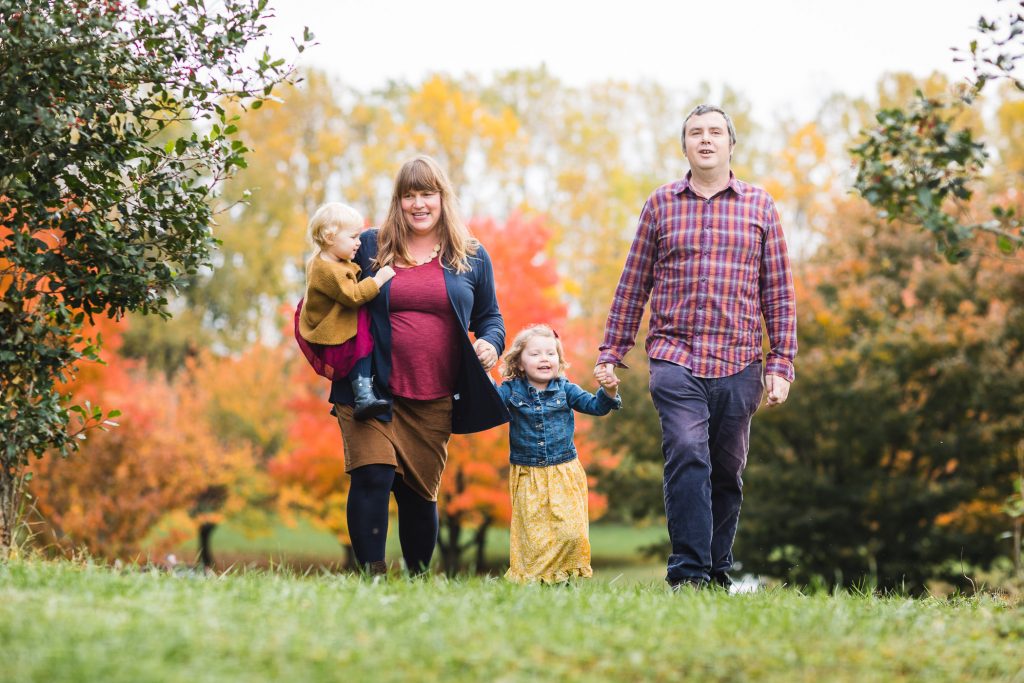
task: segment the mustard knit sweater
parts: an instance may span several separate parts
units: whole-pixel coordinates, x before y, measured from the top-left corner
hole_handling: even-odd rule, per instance
[[[360,267],[352,261],[331,262],[318,255],[313,257],[307,269],[307,287],[300,317],[300,335],[308,342],[325,345],[337,345],[352,339],[357,332],[357,309],[377,296],[379,289],[372,277],[359,281]]]

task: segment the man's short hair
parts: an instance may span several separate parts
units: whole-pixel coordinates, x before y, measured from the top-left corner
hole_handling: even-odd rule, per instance
[[[722,115],[726,121],[730,142],[730,146],[734,148],[736,141],[736,135],[734,126],[732,121],[728,114],[721,108],[717,106],[708,104],[700,104],[691,111],[684,120],[681,133],[682,148],[684,153],[686,152],[686,125],[691,118],[695,116],[700,116],[709,113],[716,112]]]

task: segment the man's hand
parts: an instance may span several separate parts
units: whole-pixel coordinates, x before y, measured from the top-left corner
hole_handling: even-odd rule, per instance
[[[765,376],[765,387],[767,391],[767,406],[773,406],[780,405],[787,400],[791,383],[785,379],[776,375],[769,374]]]
[[[477,339],[473,346],[474,350],[481,365],[485,371],[489,371],[497,363],[498,355],[494,346],[489,342],[484,339]]]
[[[615,372],[615,367],[613,363],[603,363],[595,366],[594,375],[601,386],[605,388],[610,395],[614,396],[613,389],[616,393],[620,381]]]

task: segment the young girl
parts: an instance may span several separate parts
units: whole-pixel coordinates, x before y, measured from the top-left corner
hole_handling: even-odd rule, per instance
[[[388,403],[374,395],[371,378],[370,355],[372,348],[369,317],[363,305],[374,298],[396,272],[389,266],[382,267],[373,277],[359,281],[360,267],[352,261],[358,251],[364,223],[363,217],[353,208],[340,203],[326,203],[317,210],[310,221],[308,234],[314,252],[306,267],[307,283],[305,297],[300,301],[296,312],[295,329],[296,339],[305,356],[317,373],[332,380],[344,376],[351,382],[355,398],[354,417],[362,421],[376,416],[388,410]]]
[[[534,325],[523,330],[517,335],[504,359],[502,374],[504,381],[498,389],[510,412],[510,489],[513,509],[510,532],[510,566],[505,578],[515,582],[540,581],[546,583],[562,582],[574,577],[592,577],[591,552],[588,534],[588,493],[586,475],[578,460],[574,442],[574,410],[591,415],[603,415],[622,406],[615,382],[607,382],[595,395],[568,381],[564,375],[566,365],[561,343],[553,329],[546,325]]]

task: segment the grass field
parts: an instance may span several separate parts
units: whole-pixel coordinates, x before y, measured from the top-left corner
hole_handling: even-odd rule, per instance
[[[239,565],[264,567],[270,564],[283,564],[301,568],[339,563],[344,559],[336,539],[329,533],[302,522],[292,527],[278,522],[259,533],[254,533],[239,525],[229,523],[219,526],[212,538],[213,553],[220,567]],[[642,548],[667,539],[667,530],[661,525],[638,527],[610,524],[592,524],[591,529],[593,564],[599,578],[611,580],[617,576],[647,578],[663,577],[663,563],[660,558],[645,557],[640,552]],[[488,534],[486,546],[486,562],[494,574],[508,567],[508,529],[492,529]],[[388,529],[387,559],[397,562],[401,555],[394,523]],[[190,563],[196,554],[196,545],[192,541],[177,550],[182,559]]]
[[[994,597],[946,600],[823,594],[805,595],[783,588],[736,596],[714,591],[670,593],[661,582],[628,585],[588,582],[565,587],[515,586],[497,579],[393,579],[377,584],[349,575],[300,576],[254,571],[210,577],[15,559],[0,567],[0,680],[12,682],[91,681],[533,681],[1024,681],[1024,610]]]

